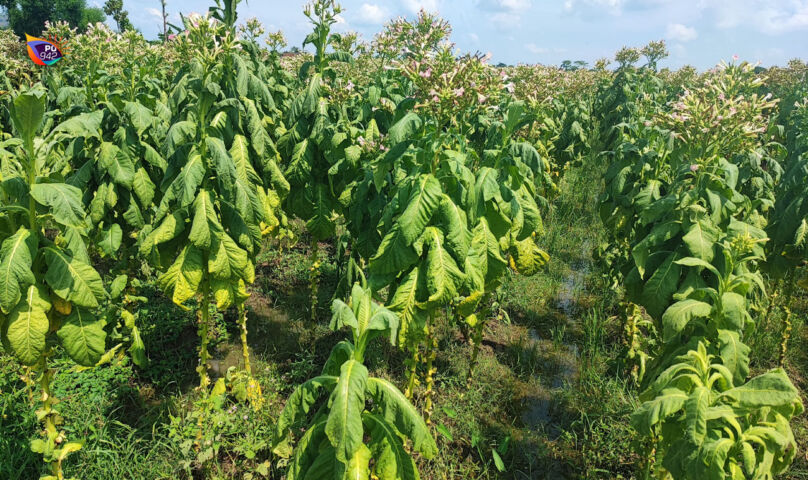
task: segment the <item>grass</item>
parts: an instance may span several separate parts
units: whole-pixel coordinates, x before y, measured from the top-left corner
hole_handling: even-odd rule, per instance
[[[628,421],[638,402],[633,381],[621,372],[622,327],[616,308],[620,293],[604,288],[590,253],[604,234],[595,210],[601,175],[597,168],[581,167],[569,170],[561,183],[561,192],[545,218],[545,232],[540,242],[552,258],[545,271],[532,277],[508,276],[500,298],[504,320],[488,322],[471,385],[465,382],[472,350],[461,330],[444,318],[439,326],[434,426],[440,453],[432,460],[418,459],[422,479],[634,478],[640,459],[634,449],[638,440]],[[85,439],[85,447],[66,461],[66,473],[81,479],[282,479],[285,463],[271,454],[268,442],[278,414],[295,385],[319,373],[332,346],[345,336],[327,329],[328,309],[336,282],[338,260],[331,245],[321,244],[323,264],[316,324],[311,322],[308,282],[309,246],[300,224],[292,224],[302,241],[279,252],[273,245],[263,251],[257,263],[258,275],[248,307],[253,369],[263,389],[265,404],[257,411],[230,398],[221,408],[208,411],[203,452],[192,449],[197,419],[192,415],[202,401],[194,389],[197,340],[194,314],[180,310],[153,288],[143,292],[149,299],[138,313],[151,364],[143,370],[123,361],[81,372],[62,359],[54,388],[69,439]],[[29,390],[19,378],[24,371],[11,357],[3,354],[0,365],[0,479],[37,479],[42,461],[27,449],[38,428]],[[804,324],[808,302],[804,296],[794,299],[793,333],[785,364],[796,385],[805,392],[808,363],[808,333]],[[217,315],[211,347],[219,375],[242,360],[233,314]],[[754,370],[761,371],[775,366],[779,355],[782,312],[778,308],[752,341]],[[405,355],[385,343],[372,343],[366,356],[370,373],[404,386]],[[808,448],[808,421],[801,415],[793,425],[802,453]],[[808,461],[801,453],[787,478],[808,478]],[[416,388],[415,403],[420,408],[422,387]],[[211,459],[200,463],[200,455]]]

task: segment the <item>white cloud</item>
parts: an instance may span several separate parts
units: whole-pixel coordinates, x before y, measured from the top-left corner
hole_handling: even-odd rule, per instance
[[[715,25],[719,28],[750,28],[771,35],[777,35],[795,31],[808,30],[808,0],[700,0],[699,8],[714,18]]]
[[[437,12],[438,10],[439,0],[403,0],[403,5],[406,9],[412,13],[417,13],[422,9],[428,12]]]
[[[389,17],[387,11],[383,8],[376,4],[363,3],[358,10],[358,17],[359,23],[369,25],[379,25],[384,23]]]
[[[689,27],[680,23],[671,23],[667,25],[666,38],[672,40],[680,42],[687,42],[695,39],[698,37],[698,33],[694,27]]]
[[[471,33],[467,35],[471,40],[471,41],[475,43],[479,43],[479,36],[475,33]]]
[[[502,12],[493,14],[489,17],[490,21],[499,29],[507,29],[511,28],[518,27],[520,23],[520,16],[513,13]]]
[[[534,54],[546,54],[550,53],[557,54],[568,52],[566,48],[555,47],[551,48],[545,47],[541,47],[533,43],[525,43],[525,49]]]
[[[487,10],[505,12],[522,12],[528,10],[532,5],[532,0],[479,0],[477,4],[480,8]]]
[[[162,21],[162,15],[161,11],[155,8],[147,8],[146,11],[149,15],[155,17],[160,20]]]
[[[622,13],[622,8],[626,1],[627,0],[564,0],[564,11],[571,13],[586,13],[593,14],[592,10],[604,10],[613,15],[618,15]]]
[[[534,54],[541,54],[548,53],[550,50],[547,48],[537,46],[535,43],[527,43],[526,45],[525,43],[525,48],[530,52]]]

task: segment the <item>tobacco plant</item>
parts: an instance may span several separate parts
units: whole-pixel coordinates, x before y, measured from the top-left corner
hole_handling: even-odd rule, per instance
[[[263,235],[279,225],[281,197],[289,190],[273,155],[274,143],[266,130],[261,112],[272,113],[274,102],[266,87],[258,81],[236,48],[238,44],[228,27],[211,18],[194,18],[186,20],[189,33],[179,50],[185,54],[193,54],[189,66],[181,72],[170,95],[170,106],[174,116],[162,150],[169,166],[161,183],[162,198],[154,215],[153,224],[142,231],[139,238],[141,253],[166,270],[157,281],[171,295],[174,302],[186,309],[188,300],[197,299],[199,303],[200,364],[198,368],[201,388],[209,384],[207,369],[210,311],[209,306],[213,301],[220,310],[235,305],[241,306],[248,296],[245,286],[254,280],[254,256],[260,247]],[[240,321],[244,340],[246,336],[246,315],[240,306]],[[249,365],[248,350],[244,342],[245,367]]]
[[[677,478],[761,478],[782,472],[794,457],[796,447],[788,421],[803,410],[796,390],[781,369],[749,379],[749,348],[743,341],[755,327],[752,315],[766,291],[758,265],[764,261],[766,194],[772,183],[767,173],[755,169],[755,160],[766,153],[761,137],[766,116],[774,103],[744,89],[756,85],[750,68],[731,66],[714,74],[718,77],[686,92],[673,104],[670,112],[660,113],[640,125],[622,126],[624,140],[610,169],[601,217],[618,240],[632,249],[621,263],[627,298],[646,308],[663,340],[652,353],[643,385],[642,404],[632,417],[634,427],[649,438],[656,460],[652,465],[655,474]]]
[[[547,260],[546,254],[536,246],[533,234],[541,229],[541,218],[536,202],[534,179],[542,170],[541,160],[530,144],[511,140],[512,133],[531,120],[519,102],[510,106],[503,120],[490,123],[488,144],[482,156],[465,146],[464,137],[438,123],[431,117],[422,118],[414,112],[407,113],[389,131],[390,153],[384,156],[379,167],[389,169],[391,177],[397,179],[392,187],[391,200],[385,209],[377,228],[383,238],[368,266],[373,289],[389,288],[388,306],[400,316],[399,342],[411,351],[410,378],[406,393],[411,396],[416,382],[416,369],[419,343],[425,341],[424,357],[427,371],[426,410],[428,420],[431,406],[433,367],[437,346],[434,330],[439,310],[454,303],[458,313],[476,330],[475,337],[479,340],[486,317],[478,321],[474,314],[484,298],[490,297],[503,279],[508,263],[521,272],[532,274]],[[457,144],[457,150],[444,147]]]
[[[394,480],[419,479],[418,471],[410,452],[417,452],[427,459],[437,454],[437,447],[426,424],[415,408],[395,386],[386,380],[369,376],[364,360],[367,347],[376,337],[387,337],[393,346],[398,342],[399,319],[397,315],[373,301],[370,289],[354,284],[348,304],[333,300],[331,327],[335,331],[347,327],[352,332],[352,341],[341,341],[334,347],[321,375],[311,379],[298,387],[290,397],[277,423],[274,452],[282,456],[291,457],[287,476],[289,480],[309,478],[374,478]],[[292,452],[289,441],[292,433],[304,421],[308,426]]]
[[[59,401],[52,396],[50,389],[55,370],[48,365],[56,344],[60,345],[72,360],[82,366],[93,366],[101,359],[106,347],[105,322],[94,312],[108,296],[101,277],[91,264],[87,250],[89,226],[81,200],[81,190],[63,181],[64,164],[55,139],[61,133],[73,133],[74,124],[69,121],[52,128],[51,121],[43,127],[46,109],[45,90],[35,87],[18,94],[9,105],[10,115],[17,137],[4,142],[0,150],[3,206],[0,210],[2,244],[0,251],[0,331],[5,349],[13,352],[20,362],[38,372],[41,391],[41,408],[36,412],[44,428],[45,439],[33,440],[31,449],[42,454],[50,469],[43,479],[63,479],[61,464],[69,454],[81,448],[81,443],[67,441],[64,432],[59,430],[62,419],[54,405]]]
[[[285,204],[288,212],[306,221],[307,230],[311,236],[311,319],[316,319],[317,299],[320,271],[319,242],[334,237],[337,219],[351,197],[346,187],[356,174],[360,154],[359,147],[353,143],[354,134],[340,106],[331,102],[331,91],[336,88],[336,72],[331,62],[352,62],[350,53],[339,50],[328,51],[330,47],[339,47],[340,34],[330,33],[342,8],[332,0],[318,0],[306,6],[304,12],[315,28],[304,40],[303,46],[310,44],[316,49],[312,61],[307,61],[300,67],[299,76],[305,84],[291,103],[287,120],[288,128],[279,139],[278,145],[284,160],[284,173],[292,188]]]

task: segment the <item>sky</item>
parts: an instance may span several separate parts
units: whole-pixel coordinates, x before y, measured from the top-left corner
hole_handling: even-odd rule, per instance
[[[763,66],[783,65],[793,57],[808,58],[808,0],[366,0],[340,0],[343,9],[337,31],[358,31],[365,40],[370,40],[389,19],[399,16],[413,18],[420,8],[437,12],[453,26],[451,39],[462,52],[492,53],[492,62],[558,64],[565,60],[583,60],[592,64],[597,58],[612,58],[615,51],[624,46],[641,46],[652,40],[666,39],[671,56],[661,65],[675,68],[688,64],[701,69],[711,68],[722,60],[730,61],[734,55],[751,62],[760,61]],[[304,0],[251,0],[239,6],[239,22],[255,16],[270,30],[283,30],[290,44],[299,46],[310,28],[303,13]],[[134,25],[148,38],[155,38],[161,29],[160,0],[123,0]],[[177,13],[205,12],[213,0],[168,0],[168,11],[173,21],[178,21]],[[100,4],[103,0],[89,0],[88,4]]]

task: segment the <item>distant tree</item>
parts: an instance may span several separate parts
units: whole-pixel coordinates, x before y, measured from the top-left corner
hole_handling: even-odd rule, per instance
[[[133,29],[133,25],[128,18],[128,12],[123,9],[123,0],[107,0],[103,7],[104,13],[111,16],[116,23],[118,32],[122,32]]]
[[[572,60],[564,60],[560,66],[561,69],[567,71],[574,71],[588,67],[588,63],[582,60],[570,61]]]
[[[72,27],[82,30],[86,27],[85,17],[90,18],[98,18],[98,12],[94,12],[96,9],[86,7],[86,0],[0,0],[0,6],[6,10],[10,28],[22,39],[26,33],[35,36],[40,35],[44,29],[46,21],[65,21]]]
[[[9,25],[16,35],[23,38],[26,33],[33,35],[39,35],[44,28],[45,22],[52,17],[54,10],[54,0],[0,0],[0,5],[7,10]]]
[[[496,65],[497,68],[503,68],[508,66],[505,63],[501,62]]]
[[[81,31],[85,31],[89,25],[94,25],[94,24],[103,22],[106,20],[106,16],[101,8],[96,7],[84,8],[79,29]]]

